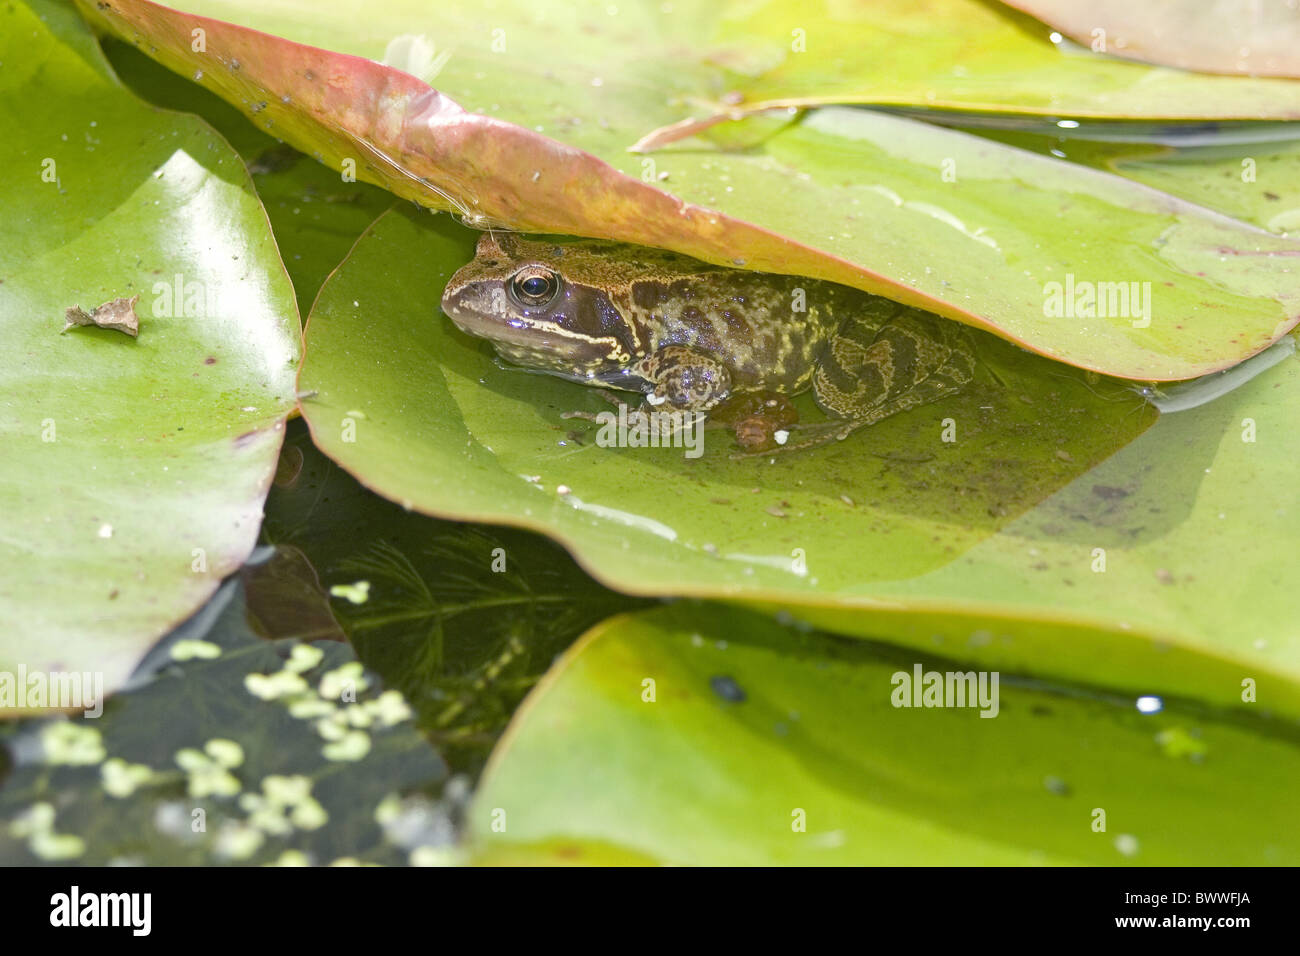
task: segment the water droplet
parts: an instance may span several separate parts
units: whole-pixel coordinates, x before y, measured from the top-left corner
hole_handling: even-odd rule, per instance
[[[710,686],[714,693],[725,700],[736,703],[745,701],[747,695],[731,676],[720,675],[710,678]]]

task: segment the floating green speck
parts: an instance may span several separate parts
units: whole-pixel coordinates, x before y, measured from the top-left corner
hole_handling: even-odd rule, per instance
[[[383,726],[390,726],[412,717],[413,713],[400,691],[391,689],[384,692],[373,700],[365,702],[363,706],[369,714]]]
[[[256,828],[237,821],[228,821],[223,824],[214,841],[213,852],[217,857],[233,860],[245,860],[252,856],[261,846],[265,839],[264,834]]]
[[[1207,751],[1205,743],[1197,737],[1180,727],[1174,727],[1163,730],[1156,734],[1156,741],[1166,756],[1174,758],[1186,757],[1193,760],[1201,759]]]
[[[382,825],[396,819],[401,814],[402,806],[400,797],[395,793],[388,793],[376,807],[374,817],[376,822]]]
[[[10,822],[9,829],[10,834],[17,838],[25,838],[34,834],[51,830],[55,817],[55,811],[53,805],[43,800],[34,804],[25,811],[17,816]]]
[[[210,795],[233,796],[241,790],[240,781],[228,772],[227,767],[209,755],[192,748],[184,748],[175,754],[176,763],[187,773],[187,791],[191,797],[199,798]],[[217,751],[225,761],[233,758],[234,754],[218,746]],[[240,763],[244,759],[240,748],[238,755]],[[210,746],[215,741],[209,741]]]
[[[290,814],[290,819],[295,827],[305,830],[315,830],[324,825],[328,820],[328,814],[320,803],[313,798],[308,797],[294,807]]]
[[[82,855],[85,851],[85,842],[80,837],[69,834],[59,834],[52,832],[34,834],[27,844],[33,854],[43,859],[52,861],[73,859]]]
[[[291,716],[300,719],[310,719],[329,716],[336,709],[336,705],[319,697],[313,690],[294,698],[288,702],[288,710]]]
[[[27,846],[32,854],[42,859],[52,861],[71,859],[81,856],[85,851],[85,842],[75,835],[56,833],[53,828],[56,813],[52,804],[42,801],[34,804],[10,823],[9,832],[15,837],[27,839]]]
[[[79,765],[93,765],[103,760],[106,755],[99,730],[91,726],[70,721],[57,721],[46,725],[41,732],[41,741],[46,762],[50,764]]]
[[[257,673],[250,674],[245,677],[245,687],[251,694],[264,700],[273,700],[281,697],[301,694],[309,688],[307,682],[298,674],[288,670],[282,670],[269,675]]]
[[[267,864],[270,866],[294,866],[305,867],[311,865],[310,859],[306,854],[299,850],[291,849],[287,849],[275,860]]]
[[[230,769],[241,765],[245,758],[242,747],[236,742],[228,739],[220,738],[212,738],[204,746],[205,750],[215,763],[224,768]]]
[[[322,753],[327,759],[341,761],[357,761],[363,759],[369,752],[371,745],[370,736],[365,731],[353,730],[344,735],[341,739],[326,744],[322,749]]]
[[[194,659],[201,659],[210,660],[221,656],[221,647],[215,643],[199,640],[179,640],[171,647],[170,656],[177,661],[184,661]]]
[[[105,792],[116,798],[124,798],[133,794],[138,788],[151,782],[154,778],[154,771],[145,764],[131,764],[121,758],[114,757],[105,761],[100,768],[102,786]]]
[[[365,604],[368,600],[368,594],[370,585],[369,581],[362,580],[351,584],[332,585],[330,589],[331,596],[342,598],[356,605]]]
[[[412,850],[409,856],[409,860],[412,866],[449,866],[456,865],[459,861],[459,856],[453,847],[421,846]]]
[[[302,673],[315,667],[320,663],[324,656],[323,652],[314,646],[303,644],[293,646],[289,659],[285,665],[285,669],[293,673]]]
[[[320,697],[331,700],[341,699],[347,691],[353,692],[349,695],[353,701],[356,694],[368,687],[368,682],[364,676],[364,667],[360,662],[351,661],[323,675],[319,684]]]

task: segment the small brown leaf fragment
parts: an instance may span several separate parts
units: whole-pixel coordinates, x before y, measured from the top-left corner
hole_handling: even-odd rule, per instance
[[[123,297],[112,300],[97,307],[90,314],[78,306],[68,307],[65,312],[65,325],[61,332],[65,332],[72,327],[93,325],[98,327],[122,332],[133,337],[138,337],[139,324],[134,307],[140,296],[136,295],[128,299]]]

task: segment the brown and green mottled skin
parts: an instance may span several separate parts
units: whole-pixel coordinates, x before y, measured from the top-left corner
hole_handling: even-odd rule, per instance
[[[464,331],[490,340],[503,357],[520,365],[589,384],[643,392],[652,404],[683,410],[724,412],[748,396],[765,394],[794,395],[812,388],[819,405],[839,422],[801,428],[801,440],[786,447],[803,447],[846,436],[854,429],[959,390],[971,377],[974,361],[961,326],[836,283],[715,266],[663,250],[593,240],[543,239],[489,232],[480,239],[475,258],[452,277],[443,295],[443,311]],[[756,413],[746,415],[736,434],[747,451],[767,450],[777,443]],[[525,279],[544,292],[530,297]],[[783,422],[788,422],[789,402],[781,402]]]

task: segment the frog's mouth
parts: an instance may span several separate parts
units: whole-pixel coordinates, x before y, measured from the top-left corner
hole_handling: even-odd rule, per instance
[[[564,354],[557,350],[543,348],[539,350],[531,343],[525,346],[504,342],[497,338],[491,338],[492,343],[499,356],[507,362],[524,370],[548,374],[584,384],[633,391],[642,391],[649,387],[644,380],[621,367],[611,367],[599,361],[588,362],[574,356],[572,352]]]
[[[513,314],[501,303],[490,301],[485,305],[480,302],[481,295],[457,294],[443,296],[442,310],[460,330],[468,334],[491,341],[501,351],[508,350],[519,355],[521,364],[548,364],[548,358],[561,355],[566,365],[580,359],[579,352],[589,349],[594,344],[589,337],[569,334],[547,319]]]

